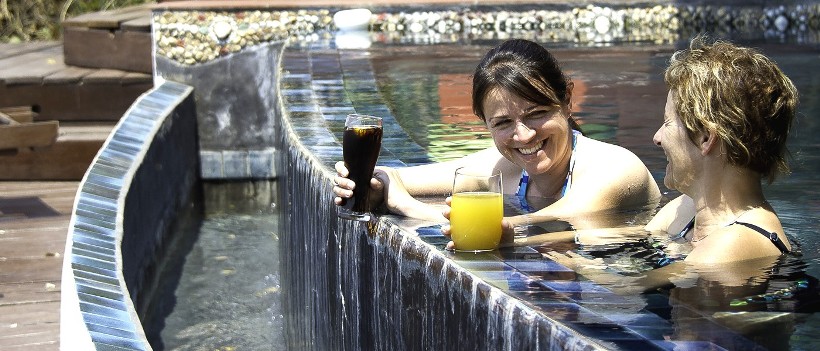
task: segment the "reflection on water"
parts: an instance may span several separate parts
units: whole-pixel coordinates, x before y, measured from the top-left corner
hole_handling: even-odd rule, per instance
[[[820,235],[816,221],[820,209],[820,160],[816,150],[820,140],[820,73],[815,69],[820,53],[819,47],[770,43],[759,41],[738,43],[757,47],[774,59],[793,80],[801,96],[798,117],[790,137],[792,174],[764,188],[768,199],[779,214],[785,230],[799,249],[799,253],[771,262],[746,265],[744,276],[749,279],[729,285],[718,283],[723,272],[698,272],[697,277],[643,296],[646,301],[645,309],[675,323],[674,340],[710,340],[728,347],[735,344],[737,334],[705,328],[698,322],[708,317],[769,349],[819,349],[820,343],[815,334],[820,327],[816,311],[820,305],[816,277],[820,277]],[[427,149],[432,159],[439,161],[452,159],[492,145],[484,124],[471,112],[470,87],[472,70],[486,51],[497,43],[488,41],[456,47],[438,46],[392,48],[388,46],[370,50],[381,91],[386,97],[392,112],[415,141]],[[676,46],[613,47],[593,50],[546,43],[553,47],[555,55],[580,89],[574,95],[573,115],[577,118],[588,136],[621,145],[633,151],[645,162],[660,185],[667,160],[661,150],[652,144],[652,136],[661,122],[666,93],[662,72]],[[657,242],[644,241],[624,246],[581,246],[580,252],[591,257],[603,258],[626,274],[637,274],[650,267],[659,247],[669,249],[675,245],[662,238]],[[668,200],[677,196],[661,186]]]

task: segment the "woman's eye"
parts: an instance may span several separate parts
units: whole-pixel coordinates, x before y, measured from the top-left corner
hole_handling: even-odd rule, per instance
[[[511,122],[508,120],[500,120],[502,121],[498,121],[494,122],[493,127],[500,127],[506,125],[507,125]]]

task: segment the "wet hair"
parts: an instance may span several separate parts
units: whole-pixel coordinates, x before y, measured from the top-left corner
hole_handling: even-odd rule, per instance
[[[689,138],[694,144],[698,134],[713,131],[724,145],[729,163],[740,167],[744,167],[759,173],[771,183],[778,174],[788,173],[786,140],[793,121],[798,100],[797,91],[790,79],[780,70],[776,63],[755,49],[740,47],[725,41],[711,41],[701,34],[692,40],[689,48],[674,53],[664,77],[671,91],[676,111],[686,130]]]
[[[485,96],[495,88],[501,88],[526,100],[544,106],[565,106],[569,109],[572,83],[570,79],[564,74],[553,55],[545,48],[539,44],[528,40],[518,39],[506,41],[492,49],[486,54],[476,68],[473,78],[472,101],[474,113],[482,120],[486,120],[483,107],[483,103]],[[574,118],[569,117],[570,128],[577,130],[581,130]]]

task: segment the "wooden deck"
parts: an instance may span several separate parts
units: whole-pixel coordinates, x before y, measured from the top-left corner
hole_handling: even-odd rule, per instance
[[[21,350],[53,351],[59,349],[59,334],[60,300],[62,261],[70,215],[79,182],[40,182],[24,181],[20,182],[0,182],[0,350],[6,351]]]
[[[35,42],[16,44],[0,44],[0,133],[4,139],[0,146],[0,350],[59,351],[61,277],[63,256],[71,211],[81,177],[118,120],[136,99],[153,86],[150,64],[150,11],[140,8],[136,17],[92,15],[70,20],[66,27],[68,42]],[[15,127],[22,132],[25,127],[37,124],[51,127],[58,123],[57,133],[50,129],[48,142],[27,137],[7,138]],[[110,36],[111,23],[122,24],[123,30]],[[20,110],[27,116],[20,120]],[[108,40],[114,37],[127,40]]]

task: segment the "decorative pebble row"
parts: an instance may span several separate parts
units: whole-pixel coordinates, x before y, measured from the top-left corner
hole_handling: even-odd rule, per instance
[[[767,35],[797,34],[801,39],[816,42],[820,24],[820,4],[791,6],[761,7],[697,6],[687,5],[676,7],[672,5],[635,8],[614,8],[591,5],[565,10],[496,11],[457,10],[373,13],[370,18],[369,32],[378,34],[381,41],[390,42],[454,42],[467,35],[471,38],[502,39],[527,32],[539,40],[571,42],[596,45],[614,42],[650,42],[659,44],[675,42],[683,33],[707,30],[711,32],[760,31]],[[187,65],[203,63],[262,42],[289,39],[305,42],[329,37],[335,29],[330,9],[290,11],[171,11],[155,13],[153,20],[157,54]],[[815,33],[814,37],[806,39],[805,32]]]
[[[272,11],[253,11],[219,12],[193,11],[170,11],[153,14],[154,39],[156,43],[156,55],[163,56],[183,64],[191,65],[210,61],[218,57],[237,52],[246,47],[264,42],[288,39],[305,40],[317,33],[332,29],[332,16],[328,10]]]

